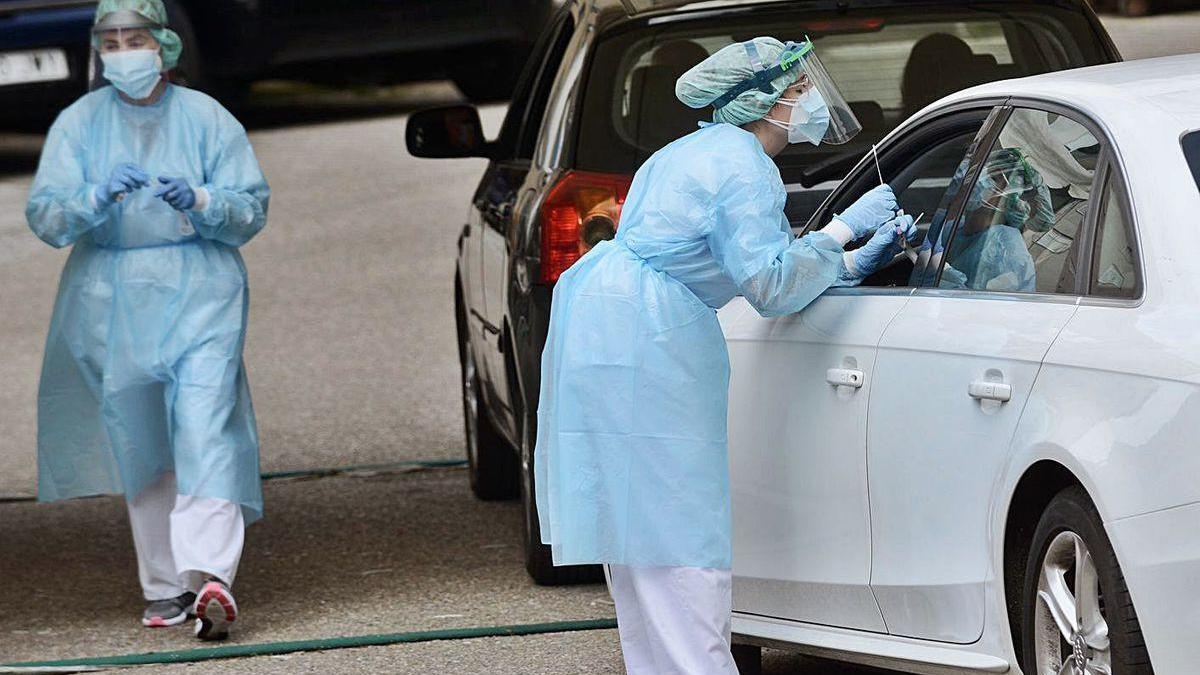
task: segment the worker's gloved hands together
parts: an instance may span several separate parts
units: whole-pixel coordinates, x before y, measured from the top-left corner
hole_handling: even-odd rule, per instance
[[[97,189],[97,200],[101,206],[108,206],[118,200],[121,196],[142,188],[148,187],[151,183],[151,178],[144,170],[132,163],[123,163],[115,167],[110,177]],[[154,191],[154,196],[162,199],[171,206],[180,211],[185,211],[194,207],[197,201],[196,194],[184,178],[164,177],[157,178],[161,185]]]
[[[186,211],[194,207],[196,203],[196,194],[184,178],[159,177],[158,180],[162,185],[155,190],[154,196],[162,199],[175,209],[181,211]]]
[[[107,206],[117,201],[119,196],[150,185],[150,175],[134,164],[130,163],[123,163],[115,167],[110,175],[97,191],[96,196],[101,206]]]
[[[890,186],[886,184],[882,184],[866,193],[849,207],[841,214],[835,216],[835,219],[843,222],[853,231],[852,242],[868,236],[883,224],[891,220],[897,215],[899,208],[898,202]]]
[[[879,226],[872,238],[862,247],[847,254],[845,260],[847,270],[855,277],[862,278],[872,275],[888,263],[902,250],[901,239],[905,240],[911,245],[915,245],[919,236],[913,217],[908,215],[898,216]]]

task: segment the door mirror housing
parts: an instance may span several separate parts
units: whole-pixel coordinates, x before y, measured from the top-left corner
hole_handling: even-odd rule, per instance
[[[491,157],[492,144],[485,140],[478,111],[474,106],[460,105],[420,111],[411,115],[406,126],[406,147],[412,156],[424,158],[442,158]]]

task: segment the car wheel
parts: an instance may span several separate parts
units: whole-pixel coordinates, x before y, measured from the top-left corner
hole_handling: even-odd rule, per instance
[[[554,566],[550,546],[542,543],[539,521],[536,508],[534,476],[534,446],[536,439],[536,418],[532,415],[525,415],[521,433],[521,498],[523,510],[523,543],[527,573],[538,585],[563,585],[600,582],[603,578],[603,569],[600,565]]]
[[[460,301],[456,312],[458,326],[465,441],[468,460],[468,471],[471,490],[480,499],[489,501],[510,499],[516,496],[518,462],[512,449],[494,427],[484,408],[477,365],[468,337],[465,315]]]
[[[212,77],[205,65],[191,20],[179,2],[168,0],[164,3],[168,14],[168,24],[180,37],[183,47],[178,63],[171,73],[172,81],[183,86],[203,91],[217,99],[226,107],[236,107],[243,102],[249,90],[249,83],[243,81],[223,80],[219,81]]]
[[[1032,675],[1149,675],[1153,672],[1133,604],[1114,553],[1098,513],[1083,489],[1077,486],[1062,490],[1048,505],[1034,533],[1024,579],[1023,618],[1023,641],[1024,671]]]
[[[762,648],[754,645],[740,644],[732,644],[731,652],[735,662],[739,675],[761,675],[762,671]]]

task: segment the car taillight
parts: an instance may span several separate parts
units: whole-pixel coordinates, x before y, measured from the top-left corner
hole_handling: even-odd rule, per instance
[[[570,171],[550,191],[541,209],[541,283],[548,284],[555,282],[561,274],[600,241],[614,238],[620,219],[620,215],[632,181],[632,176],[578,171]]]

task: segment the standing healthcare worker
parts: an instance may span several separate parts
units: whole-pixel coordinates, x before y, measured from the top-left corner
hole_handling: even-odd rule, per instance
[[[171,84],[164,74],[176,65],[183,45],[169,28],[162,0],[100,0],[92,38],[110,85],[89,93],[62,112],[48,134],[27,207],[27,223],[40,238],[54,247],[73,246],[61,277],[46,347],[38,401],[39,499],[47,501],[87,495],[125,492],[143,592],[149,604],[141,619],[146,626],[176,625],[195,613],[197,637],[222,639],[238,613],[231,590],[242,551],[245,525],[262,516],[257,431],[242,358],[247,319],[247,280],[239,249],[265,225],[270,192],[242,126],[221,105],[203,93]]]
[[[740,294],[767,317],[799,312],[831,285],[853,285],[900,253],[899,237],[916,238],[911,217],[899,216],[895,196],[887,185],[872,190],[819,232],[795,239],[784,214],[785,189],[772,158],[790,143],[844,143],[861,128],[808,42],[784,44],[770,37],[726,46],[681,76],[676,96],[693,109],[713,105],[715,122],[657,151],[635,175],[615,240],[598,245],[562,276],[553,292],[552,313],[543,361],[535,462],[538,512],[544,542],[551,545],[555,565],[607,563],[626,668],[633,675],[697,675],[737,673],[731,653],[731,525],[727,454],[728,355],[715,310]],[[842,247],[870,235],[870,242],[850,253]]]

